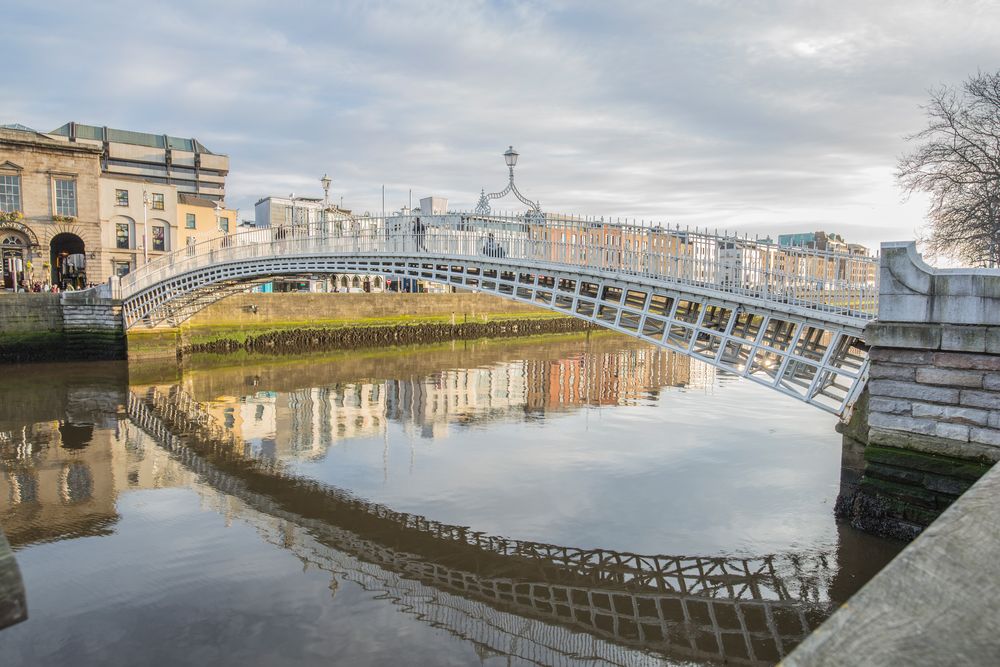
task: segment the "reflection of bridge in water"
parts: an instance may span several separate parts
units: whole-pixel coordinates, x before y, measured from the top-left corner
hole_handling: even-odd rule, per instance
[[[406,611],[490,650],[546,664],[573,664],[604,660],[618,664],[656,663],[649,651],[682,658],[746,664],[776,661],[822,620],[828,610],[832,571],[826,553],[742,558],[647,556],[600,549],[582,549],[492,536],[390,509],[320,483],[289,474],[279,461],[252,458],[244,443],[177,386],[165,392],[151,387],[143,397],[129,393],[128,417],[215,488],[247,504],[249,517],[258,512],[283,522],[281,528],[247,517],[269,540],[296,553],[302,559],[358,583],[367,590],[383,591]]]

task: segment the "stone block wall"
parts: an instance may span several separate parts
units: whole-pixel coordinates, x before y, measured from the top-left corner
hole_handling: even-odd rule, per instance
[[[105,287],[90,290],[57,294],[0,294],[0,362],[20,362],[56,360],[121,359],[125,357],[125,343],[120,302],[109,298]]]
[[[0,362],[13,362],[60,358],[63,335],[63,322],[60,295],[47,293],[0,293]]]
[[[911,539],[1000,459],[1000,270],[934,270],[921,260],[912,243],[882,244],[879,318],[865,329],[865,338],[870,347],[870,371],[865,467],[856,495],[838,500],[838,508],[857,526],[875,532]]]
[[[392,318],[406,315],[423,316],[439,316],[454,313],[460,318],[464,315],[541,312],[539,307],[481,293],[461,292],[450,294],[420,293],[391,293],[251,293],[235,295],[215,303],[198,313],[184,324],[184,328],[197,328],[201,326],[238,325],[251,325],[279,322],[302,322],[375,318]]]
[[[97,289],[77,292],[68,292],[61,295],[64,341],[68,354],[75,359],[125,359],[126,343],[121,302],[101,295]]]

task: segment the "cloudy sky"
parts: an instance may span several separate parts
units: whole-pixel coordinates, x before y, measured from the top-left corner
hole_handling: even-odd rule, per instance
[[[390,209],[429,194],[447,196],[454,209],[472,208],[479,191],[504,188],[506,175],[501,154],[510,143],[522,153],[516,176],[522,190],[550,211],[643,218],[760,233],[827,229],[864,243],[910,238],[923,221],[926,201],[918,196],[905,203],[892,175],[897,157],[908,148],[904,136],[921,129],[928,88],[959,83],[977,70],[1000,69],[1000,4],[987,1],[908,1],[766,2],[753,0],[668,2],[551,1],[295,2],[75,2],[6,0],[0,53],[5,63],[0,122],[19,122],[44,132],[70,121],[193,137],[232,158],[227,203],[250,219],[254,200],[268,194],[321,195],[318,179],[326,171],[335,180],[331,192],[353,210],[380,210],[383,183]]]

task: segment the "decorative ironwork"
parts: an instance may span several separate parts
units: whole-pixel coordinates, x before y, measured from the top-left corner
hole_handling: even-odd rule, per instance
[[[475,210],[479,215],[489,215],[491,211],[490,200],[500,199],[509,194],[513,194],[519,201],[529,207],[528,216],[538,222],[544,222],[544,216],[537,201],[532,201],[520,193],[514,182],[514,170],[519,154],[510,146],[504,155],[509,169],[509,181],[506,187],[501,191],[487,194],[483,188]]]
[[[865,384],[868,362],[861,331],[877,312],[877,258],[784,247],[744,238],[687,230],[570,219],[535,224],[521,216],[447,215],[421,216],[419,229],[410,216],[358,217],[350,234],[313,224],[254,230],[190,246],[150,262],[120,280],[125,327],[181,322],[211,303],[273,277],[349,273],[364,273],[432,281],[530,303],[588,321],[682,353],[842,416]]]

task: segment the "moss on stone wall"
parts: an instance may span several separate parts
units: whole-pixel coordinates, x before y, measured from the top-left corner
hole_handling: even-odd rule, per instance
[[[903,539],[913,539],[918,534],[991,468],[990,464],[962,458],[884,446],[869,445],[865,449],[866,466],[857,491],[844,513],[854,526],[870,532]]]
[[[313,350],[336,349],[359,349],[401,346],[451,340],[468,340],[480,338],[498,338],[591,330],[595,326],[577,318],[560,317],[506,318],[492,321],[456,323],[453,327],[449,322],[426,322],[410,324],[293,328],[229,337],[222,334],[213,339],[202,342],[187,342],[180,348],[183,355],[210,353],[232,353],[238,351],[253,353],[295,353]]]
[[[32,332],[6,332],[0,335],[0,362],[17,362],[61,360],[65,358],[64,341],[64,334],[60,331],[36,331]]]

